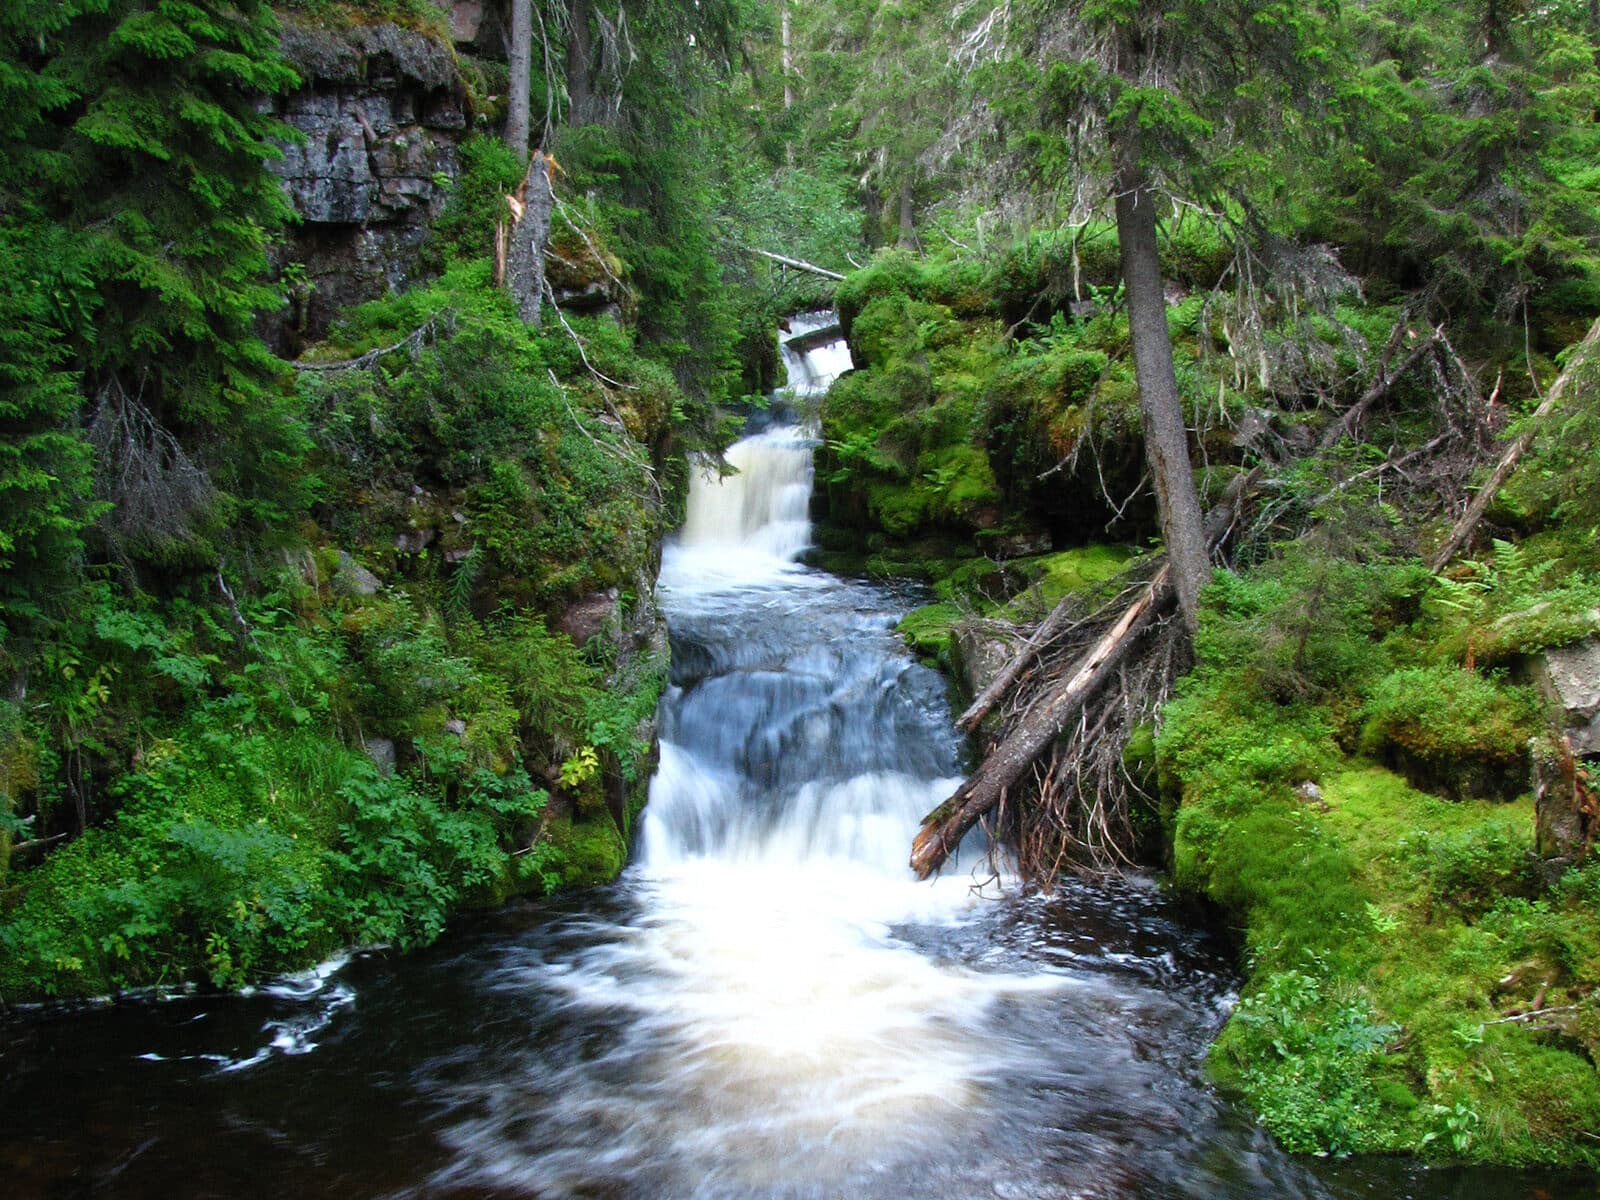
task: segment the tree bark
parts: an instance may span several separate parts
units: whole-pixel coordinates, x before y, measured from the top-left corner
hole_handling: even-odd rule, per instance
[[[905,249],[915,249],[915,239],[914,214],[912,185],[909,179],[902,184],[899,198],[898,247]]]
[[[1155,488],[1162,531],[1185,624],[1193,632],[1198,620],[1198,597],[1210,574],[1199,501],[1188,452],[1187,431],[1177,386],[1158,253],[1155,201],[1137,157],[1137,131],[1125,133],[1116,149],[1119,163],[1115,207],[1147,461]]]
[[[535,328],[540,326],[544,283],[544,262],[554,204],[551,176],[554,164],[541,152],[535,152],[531,158],[527,175],[517,194],[507,198],[511,221],[502,225],[504,253],[504,283],[516,302],[522,321]]]
[[[568,124],[575,127],[594,123],[598,120],[592,83],[593,61],[593,48],[591,28],[591,0],[570,0],[568,41],[565,68],[569,107]]]
[[[508,146],[519,155],[525,155],[529,147],[531,122],[530,109],[532,35],[532,0],[511,0],[511,27],[510,31],[508,109],[505,127],[505,140]]]
[[[781,67],[783,82],[783,107],[786,114],[793,106],[791,30],[791,24],[788,0],[780,0],[781,20]],[[786,138],[785,145],[786,165],[793,168],[795,161],[793,142]]]
[[[788,0],[781,0],[781,65],[783,80],[783,107],[786,112],[793,106],[791,31],[790,13]]]

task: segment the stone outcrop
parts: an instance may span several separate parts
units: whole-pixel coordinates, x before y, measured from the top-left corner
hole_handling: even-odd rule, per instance
[[[1600,636],[1565,646],[1546,649],[1532,660],[1532,680],[1545,700],[1557,731],[1552,737],[1536,739],[1532,749],[1533,780],[1536,802],[1536,843],[1541,857],[1571,864],[1590,853],[1600,832],[1600,689]]]
[[[273,101],[275,115],[304,136],[283,148],[284,158],[271,164],[301,222],[291,228],[279,256],[292,303],[269,332],[278,349],[292,356],[303,343],[320,338],[338,311],[402,287],[421,270],[419,254],[429,221],[437,215],[459,170],[457,145],[469,126],[467,94],[451,47],[426,35],[387,23],[334,31],[286,19],[282,35],[283,52],[303,77],[301,89]]]
[[[1571,645],[1547,649],[1535,658],[1532,669],[1533,681],[1555,713],[1557,721],[1563,728],[1574,754],[1580,757],[1600,755],[1600,637],[1592,637]]]

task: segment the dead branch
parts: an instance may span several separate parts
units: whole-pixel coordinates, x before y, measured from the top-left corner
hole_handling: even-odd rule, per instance
[[[117,545],[127,540],[181,541],[193,535],[197,518],[215,503],[217,493],[207,472],[189,456],[175,436],[162,425],[137,396],[130,396],[114,377],[101,390],[88,431],[88,439],[96,454],[95,495],[112,506],[101,519],[101,527]]]
[[[1436,573],[1469,541],[1485,510],[1513,472],[1519,460],[1531,445],[1542,423],[1563,397],[1579,366],[1587,360],[1594,346],[1600,342],[1600,319],[1597,319],[1528,422],[1525,428],[1506,450],[1495,469],[1445,539],[1429,558],[1428,567]]]
[[[367,369],[383,357],[401,350],[406,350],[414,354],[431,340],[440,321],[449,322],[454,316],[453,309],[445,308],[436,313],[420,326],[394,344],[369,351],[355,358],[330,362],[295,362],[288,364],[298,371],[323,372]]]
[[[845,279],[843,274],[821,267],[801,259],[797,259],[755,248],[750,246],[749,251],[785,266],[837,281]]]
[[[1430,337],[1417,343],[1406,357],[1392,372],[1380,366],[1376,377],[1363,395],[1326,430],[1319,444],[1319,450],[1327,450],[1355,429],[1372,405],[1385,396],[1397,381],[1410,371],[1419,361],[1437,345],[1442,335],[1442,326],[1434,329]]]
[[[959,717],[957,724],[968,732],[973,731],[999,700],[1009,693],[1043,647],[1052,643],[1066,629],[1077,610],[1078,598],[1070,594],[1063,598],[1046,618],[1024,642],[1022,647]],[[1219,503],[1206,517],[1207,544],[1214,544],[1224,536],[1234,517],[1238,503],[1246,487],[1253,485],[1258,473],[1252,472],[1237,477],[1230,483]]]

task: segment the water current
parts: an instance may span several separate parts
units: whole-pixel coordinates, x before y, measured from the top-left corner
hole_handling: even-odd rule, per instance
[[[730,449],[731,477],[697,477],[683,530],[665,554],[661,583],[675,665],[661,711],[661,757],[631,867],[612,888],[460,923],[434,950],[404,958],[370,952],[239,999],[191,999],[31,1017],[0,1028],[0,1178],[9,1197],[1006,1197],[1526,1197],[1594,1194],[1578,1179],[1290,1159],[1203,1080],[1203,1054],[1235,995],[1229,950],[1146,879],[1023,896],[1002,869],[971,850],[934,883],[914,882],[905,863],[918,818],[954,787],[962,764],[941,678],[909,657],[892,629],[914,595],[825,575],[796,561],[808,541],[813,441],[803,426],[776,424]],[[816,391],[848,363],[838,343],[787,359],[800,391]]]

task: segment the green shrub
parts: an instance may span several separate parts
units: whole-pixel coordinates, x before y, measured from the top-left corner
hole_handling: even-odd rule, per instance
[[[1538,728],[1537,704],[1530,691],[1494,681],[1459,666],[1441,664],[1395,670],[1375,682],[1363,711],[1362,746],[1369,753],[1389,757],[1419,784],[1457,795],[1513,797],[1527,788],[1526,745]]]

